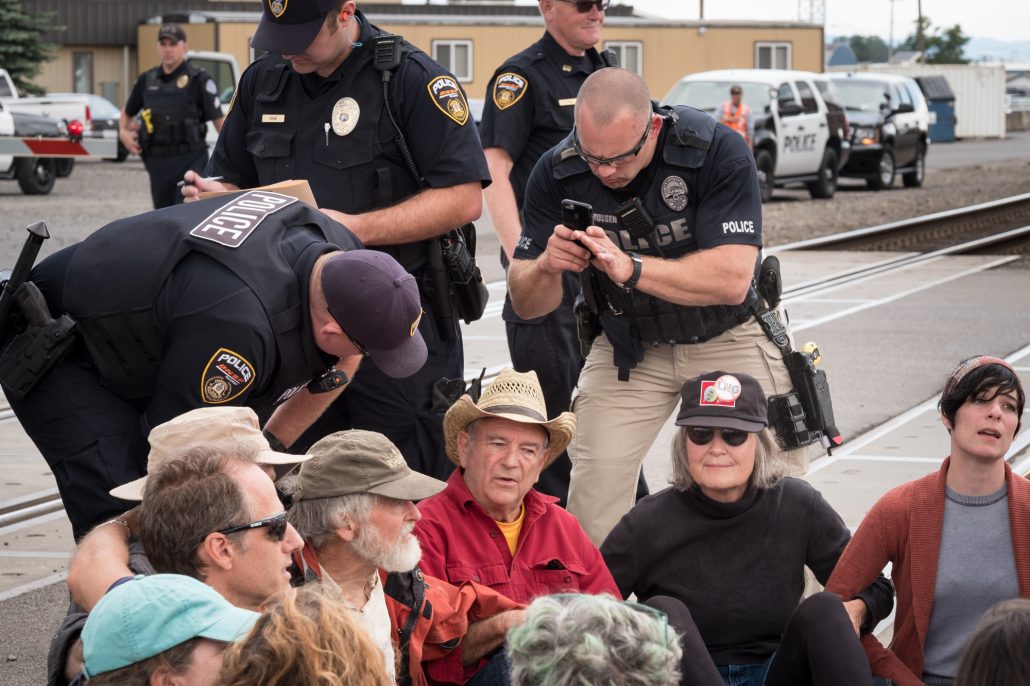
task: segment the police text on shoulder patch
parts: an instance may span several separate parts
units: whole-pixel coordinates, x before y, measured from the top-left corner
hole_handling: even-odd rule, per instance
[[[273,213],[297,201],[297,198],[266,191],[250,191],[236,198],[215,211],[190,231],[190,235],[217,243],[230,248],[238,248],[251,234],[263,220]]]
[[[200,389],[202,402],[209,404],[221,404],[229,402],[238,397],[251,385],[254,377],[254,370],[251,364],[239,354],[226,348],[219,348],[208,362],[202,374]]]
[[[495,81],[492,96],[494,104],[498,109],[503,110],[517,103],[526,92],[528,85],[528,80],[521,75],[515,73],[508,72],[498,75]]]
[[[464,125],[469,119],[469,109],[463,92],[454,78],[449,76],[437,76],[426,85],[435,105],[446,115],[460,126]]]

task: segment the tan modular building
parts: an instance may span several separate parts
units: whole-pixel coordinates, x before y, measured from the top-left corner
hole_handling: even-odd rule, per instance
[[[31,10],[55,12],[55,24],[68,27],[46,38],[62,45],[56,60],[46,65],[37,81],[49,91],[98,92],[121,106],[139,72],[157,64],[156,36],[161,20],[180,21],[187,32],[191,49],[222,51],[234,54],[242,67],[255,58],[248,44],[260,15],[258,0],[191,0],[181,4],[197,11],[166,13],[169,3],[152,0],[25,0]],[[662,20],[635,15],[630,5],[612,5],[605,15],[604,44],[618,52],[623,66],[642,75],[658,99],[684,74],[722,68],[790,68],[822,72],[824,34],[822,26],[808,23]],[[459,78],[471,98],[484,98],[487,81],[501,61],[537,40],[544,30],[537,6],[506,3],[401,4],[394,2],[358,2],[370,20],[382,28],[402,35],[451,69]]]

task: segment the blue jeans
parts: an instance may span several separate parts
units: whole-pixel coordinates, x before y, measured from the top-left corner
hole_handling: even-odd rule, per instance
[[[740,665],[718,665],[717,669],[726,686],[763,686],[775,653],[763,663]]]

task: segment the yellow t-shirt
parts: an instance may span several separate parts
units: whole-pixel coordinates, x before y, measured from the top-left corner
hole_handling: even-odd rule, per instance
[[[524,503],[521,506],[520,516],[514,522],[509,523],[494,520],[505,538],[512,556],[514,556],[521,528],[525,518],[526,510]]]

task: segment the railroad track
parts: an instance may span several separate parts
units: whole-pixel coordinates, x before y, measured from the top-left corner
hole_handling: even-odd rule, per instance
[[[792,286],[784,291],[783,303],[789,305],[790,301],[826,289],[949,255],[970,254],[1030,255],[1030,193],[977,205],[773,247],[765,252],[771,254],[802,250],[840,250],[901,252],[905,254]],[[0,534],[63,510],[56,489],[50,489],[0,503]],[[507,364],[486,367],[482,384],[489,384]],[[0,422],[14,419],[13,412],[6,403],[0,402]],[[487,310],[486,317],[500,316],[500,304]]]

